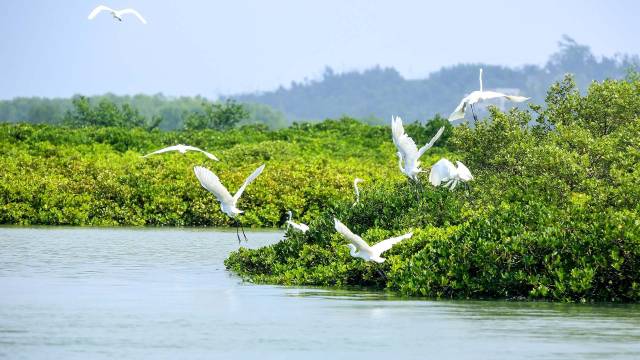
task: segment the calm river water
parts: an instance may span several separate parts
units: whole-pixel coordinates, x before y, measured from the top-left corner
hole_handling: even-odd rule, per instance
[[[15,359],[287,359],[354,359],[358,358],[429,359],[640,359],[640,305],[585,305],[492,301],[434,301],[401,299],[382,293],[255,285],[245,283],[224,269],[223,259],[238,246],[234,233],[211,230],[179,229],[14,228],[0,228],[0,358]],[[282,235],[277,232],[251,232],[248,246],[257,247],[278,241]]]

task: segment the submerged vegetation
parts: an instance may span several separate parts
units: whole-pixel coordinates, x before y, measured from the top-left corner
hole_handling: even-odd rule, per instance
[[[392,173],[375,178],[362,187],[360,203],[352,208],[352,198],[337,198],[309,222],[310,230],[304,234],[290,230],[283,241],[271,246],[253,250],[241,248],[227,259],[226,266],[250,281],[286,284],[334,286],[365,286],[390,289],[406,295],[458,298],[533,298],[569,301],[640,301],[640,78],[633,73],[626,81],[609,80],[591,85],[586,95],[580,94],[570,77],[549,89],[545,105],[503,113],[494,108],[488,119],[454,128],[449,142],[453,152],[451,160],[462,160],[473,171],[475,180],[451,192],[443,188],[433,188],[425,179],[418,185]],[[345,241],[334,229],[334,216],[371,243],[412,230],[414,235],[386,252],[384,264],[367,263],[351,257]],[[433,158],[423,160],[426,166],[434,163]],[[394,160],[380,153],[391,166]],[[326,179],[316,178],[316,182],[325,184]]]

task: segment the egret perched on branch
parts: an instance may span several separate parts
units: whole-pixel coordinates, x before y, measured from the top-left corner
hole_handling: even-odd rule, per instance
[[[340,233],[344,237],[352,243],[347,245],[350,249],[350,256],[361,258],[367,261],[373,261],[378,263],[382,263],[387,259],[381,258],[382,253],[390,249],[394,245],[401,241],[411,237],[413,233],[411,232],[401,236],[387,239],[380,242],[372,246],[370,246],[359,236],[353,233],[342,223],[334,217],[335,227],[336,231]]]
[[[466,182],[472,180],[473,177],[470,171],[464,164],[456,160],[457,168],[447,158],[442,158],[437,163],[432,166],[429,177],[431,184],[437,187],[438,186],[445,182],[444,186],[450,188],[448,189],[453,190],[459,182]]]
[[[188,151],[195,151],[200,152],[212,160],[219,161],[219,159],[214,155],[199,148],[187,145],[179,144],[178,145],[170,146],[153,152],[143,156],[143,157],[147,157],[151,155],[163,153],[171,151],[177,151],[184,155]]]
[[[354,189],[355,194],[356,198],[355,202],[352,205],[352,207],[358,204],[359,202],[359,192],[358,183],[363,182],[364,180],[359,178],[355,178],[353,183]]]
[[[127,14],[131,14],[137,17],[143,24],[147,24],[147,21],[143,18],[139,12],[134,9],[130,8],[118,10],[115,10],[103,5],[99,5],[91,11],[88,17],[89,21],[90,20],[94,19],[100,12],[105,11],[109,11],[115,20],[122,21],[122,17]]]
[[[289,211],[287,212],[288,216],[288,221],[287,219],[286,223],[293,228],[304,233],[305,233],[309,230],[309,226],[303,223],[296,223],[292,221],[292,213],[293,212]]]
[[[221,209],[224,213],[235,220],[238,240],[240,243],[240,237],[238,231],[239,224],[237,218],[235,217],[244,212],[236,207],[237,202],[247,186],[257,178],[266,166],[264,164],[259,167],[250,175],[246,178],[244,182],[233,197],[226,188],[222,184],[217,176],[209,170],[203,167],[197,166],[193,168],[196,176],[204,188],[213,194],[220,203]],[[242,226],[242,231],[246,242],[247,238]]]
[[[399,167],[402,173],[414,180],[419,181],[417,176],[421,171],[419,159],[427,150],[431,148],[434,144],[441,136],[445,128],[441,127],[428,143],[419,149],[417,147],[413,139],[406,134],[403,127],[401,117],[392,117],[392,139],[395,145],[398,150],[397,155],[399,159]]]
[[[477,117],[473,105],[481,101],[499,98],[503,98],[515,102],[523,102],[531,98],[521,96],[511,95],[507,95],[499,92],[491,91],[484,91],[482,77],[483,71],[481,67],[479,75],[480,90],[473,91],[468,96],[464,97],[460,103],[449,117],[448,120],[451,121],[464,118],[465,113],[467,106],[470,106],[475,120],[477,121]]]

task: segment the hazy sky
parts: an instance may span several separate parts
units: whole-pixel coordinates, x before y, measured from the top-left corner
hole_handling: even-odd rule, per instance
[[[206,96],[271,89],[307,78],[317,78],[327,64],[338,71],[362,69],[376,65],[393,66],[408,78],[423,77],[443,66],[467,62],[482,62],[515,66],[528,63],[542,64],[555,49],[562,34],[568,34],[581,43],[590,45],[595,54],[640,53],[638,21],[640,1],[464,1],[284,0],[170,1],[148,0],[0,0],[0,99],[22,96],[69,96],[76,93],[91,95],[109,92],[124,94],[162,92],[169,95],[202,95]],[[119,24],[105,13],[92,21],[86,19],[92,8],[101,3],[115,8],[135,7],[148,19],[148,25],[143,25],[132,17]]]

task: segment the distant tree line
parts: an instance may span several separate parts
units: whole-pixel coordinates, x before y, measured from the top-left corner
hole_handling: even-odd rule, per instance
[[[248,94],[233,97],[236,101],[224,98],[214,103],[202,97],[169,97],[162,94],[150,95],[118,96],[111,94],[88,97],[77,96],[71,99],[24,98],[0,101],[0,122],[21,122],[59,124],[79,114],[79,99],[97,107],[95,111],[105,111],[109,121],[132,121],[126,126],[157,127],[167,130],[209,127],[219,129],[248,124],[262,124],[273,129],[285,127],[294,122],[313,121],[349,115],[369,124],[387,124],[391,115],[398,115],[409,121],[425,121],[439,115],[448,116],[462,96],[478,88],[478,68],[483,67],[486,88],[518,88],[522,95],[530,96],[534,102],[544,102],[547,89],[567,73],[572,73],[579,90],[584,91],[593,80],[622,79],[631,69],[638,69],[639,60],[637,56],[621,55],[597,58],[589,48],[566,36],[559,42],[559,50],[551,55],[545,66],[527,65],[517,68],[480,64],[463,64],[444,68],[423,79],[405,79],[395,69],[377,67],[361,72],[337,73],[328,67],[320,80],[301,83],[294,82],[287,88],[282,87],[272,92]],[[104,120],[88,117],[88,123],[94,122],[98,125]],[[116,107],[122,114],[115,116]]]
[[[140,127],[149,129],[158,128],[169,130],[210,128],[215,129],[226,129],[239,125],[248,125],[259,124],[274,129],[285,127],[289,124],[282,113],[262,104],[240,103],[232,99],[214,102],[202,97],[186,97],[172,98],[161,94],[151,95],[119,96],[111,94],[89,97],[77,95],[70,99],[62,98],[51,99],[34,97],[0,101],[0,122],[18,122],[50,124],[63,124],[74,127],[95,126]]]
[[[328,67],[320,80],[301,83],[294,82],[287,88],[283,87],[271,92],[238,96],[237,100],[265,104],[283,112],[289,120],[317,120],[336,117],[346,114],[373,124],[382,122],[387,123],[392,115],[399,115],[411,121],[431,119],[437,114],[448,116],[463,96],[478,88],[478,69],[484,67],[484,83],[486,88],[518,88],[522,95],[532,97],[532,101],[541,102],[545,100],[546,91],[555,82],[563,79],[565,73],[572,73],[579,89],[584,92],[593,80],[623,79],[630,69],[637,69],[640,61],[637,56],[620,55],[600,58],[593,55],[589,47],[578,43],[565,35],[560,42],[558,51],[552,55],[544,66],[530,65],[514,68],[482,64],[462,64],[444,68],[431,74],[425,79],[405,79],[395,69],[377,67],[361,72],[336,73]]]

